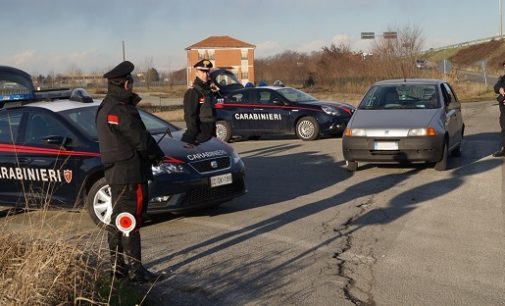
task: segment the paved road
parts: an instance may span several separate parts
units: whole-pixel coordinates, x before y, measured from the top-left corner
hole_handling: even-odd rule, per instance
[[[341,150],[341,139],[324,139],[312,142],[303,142],[293,138],[282,138],[231,143],[246,163],[248,193],[215,209],[192,215],[156,217],[142,231],[144,247],[143,254],[145,263],[155,271],[172,270],[171,276],[155,286],[154,293],[164,305],[505,305],[505,223],[503,197],[503,161],[489,156],[498,146],[498,123],[496,102],[464,103],[466,130],[462,157],[450,159],[448,171],[438,172],[424,165],[408,166],[362,164],[354,175],[345,170]],[[90,229],[89,224],[78,226],[83,232]]]

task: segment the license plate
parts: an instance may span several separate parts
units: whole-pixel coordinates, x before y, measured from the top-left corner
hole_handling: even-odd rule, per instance
[[[374,150],[398,150],[398,142],[394,141],[378,141],[374,142]]]
[[[210,186],[212,187],[216,187],[224,185],[231,184],[232,182],[232,174],[230,173],[226,173],[228,174],[219,175],[210,177]]]

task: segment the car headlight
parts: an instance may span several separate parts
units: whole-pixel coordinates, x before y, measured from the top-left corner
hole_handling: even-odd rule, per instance
[[[348,137],[366,137],[366,129],[356,128],[346,128],[344,135]]]
[[[437,133],[435,129],[430,127],[426,128],[418,128],[410,129],[408,133],[408,136],[425,136],[432,137],[437,135]]]
[[[176,173],[184,173],[185,171],[184,167],[180,164],[168,163],[160,163],[162,164],[156,166],[152,166],[152,169],[153,175],[165,173],[169,174]]]
[[[329,106],[321,106],[321,109],[327,114],[334,116],[339,116],[341,114],[339,110],[337,108]]]

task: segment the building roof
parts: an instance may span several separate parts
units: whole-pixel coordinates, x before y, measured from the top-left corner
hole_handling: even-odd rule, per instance
[[[194,49],[217,48],[255,48],[256,46],[239,40],[228,36],[211,36],[207,38],[190,46],[185,49],[187,50]]]

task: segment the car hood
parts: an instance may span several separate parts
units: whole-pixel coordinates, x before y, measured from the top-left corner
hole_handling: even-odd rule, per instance
[[[429,125],[434,116],[436,116],[439,111],[438,109],[425,109],[421,110],[417,109],[393,110],[365,110],[359,109],[355,111],[350,123],[350,127],[355,128],[410,128],[425,127]]]
[[[166,135],[159,144],[161,148],[165,153],[167,157],[188,163],[200,160],[225,156],[232,156],[233,152],[233,148],[227,144],[224,143],[216,138],[213,138],[199,145],[188,148],[186,143],[180,140],[182,136],[183,131],[175,131],[172,136]],[[157,142],[162,136],[162,134],[153,135],[153,136]]]
[[[316,102],[311,102],[310,105],[326,106],[335,107],[335,108],[344,110],[346,112],[351,115],[355,111],[355,107],[350,104],[341,102],[329,101],[314,101]]]

